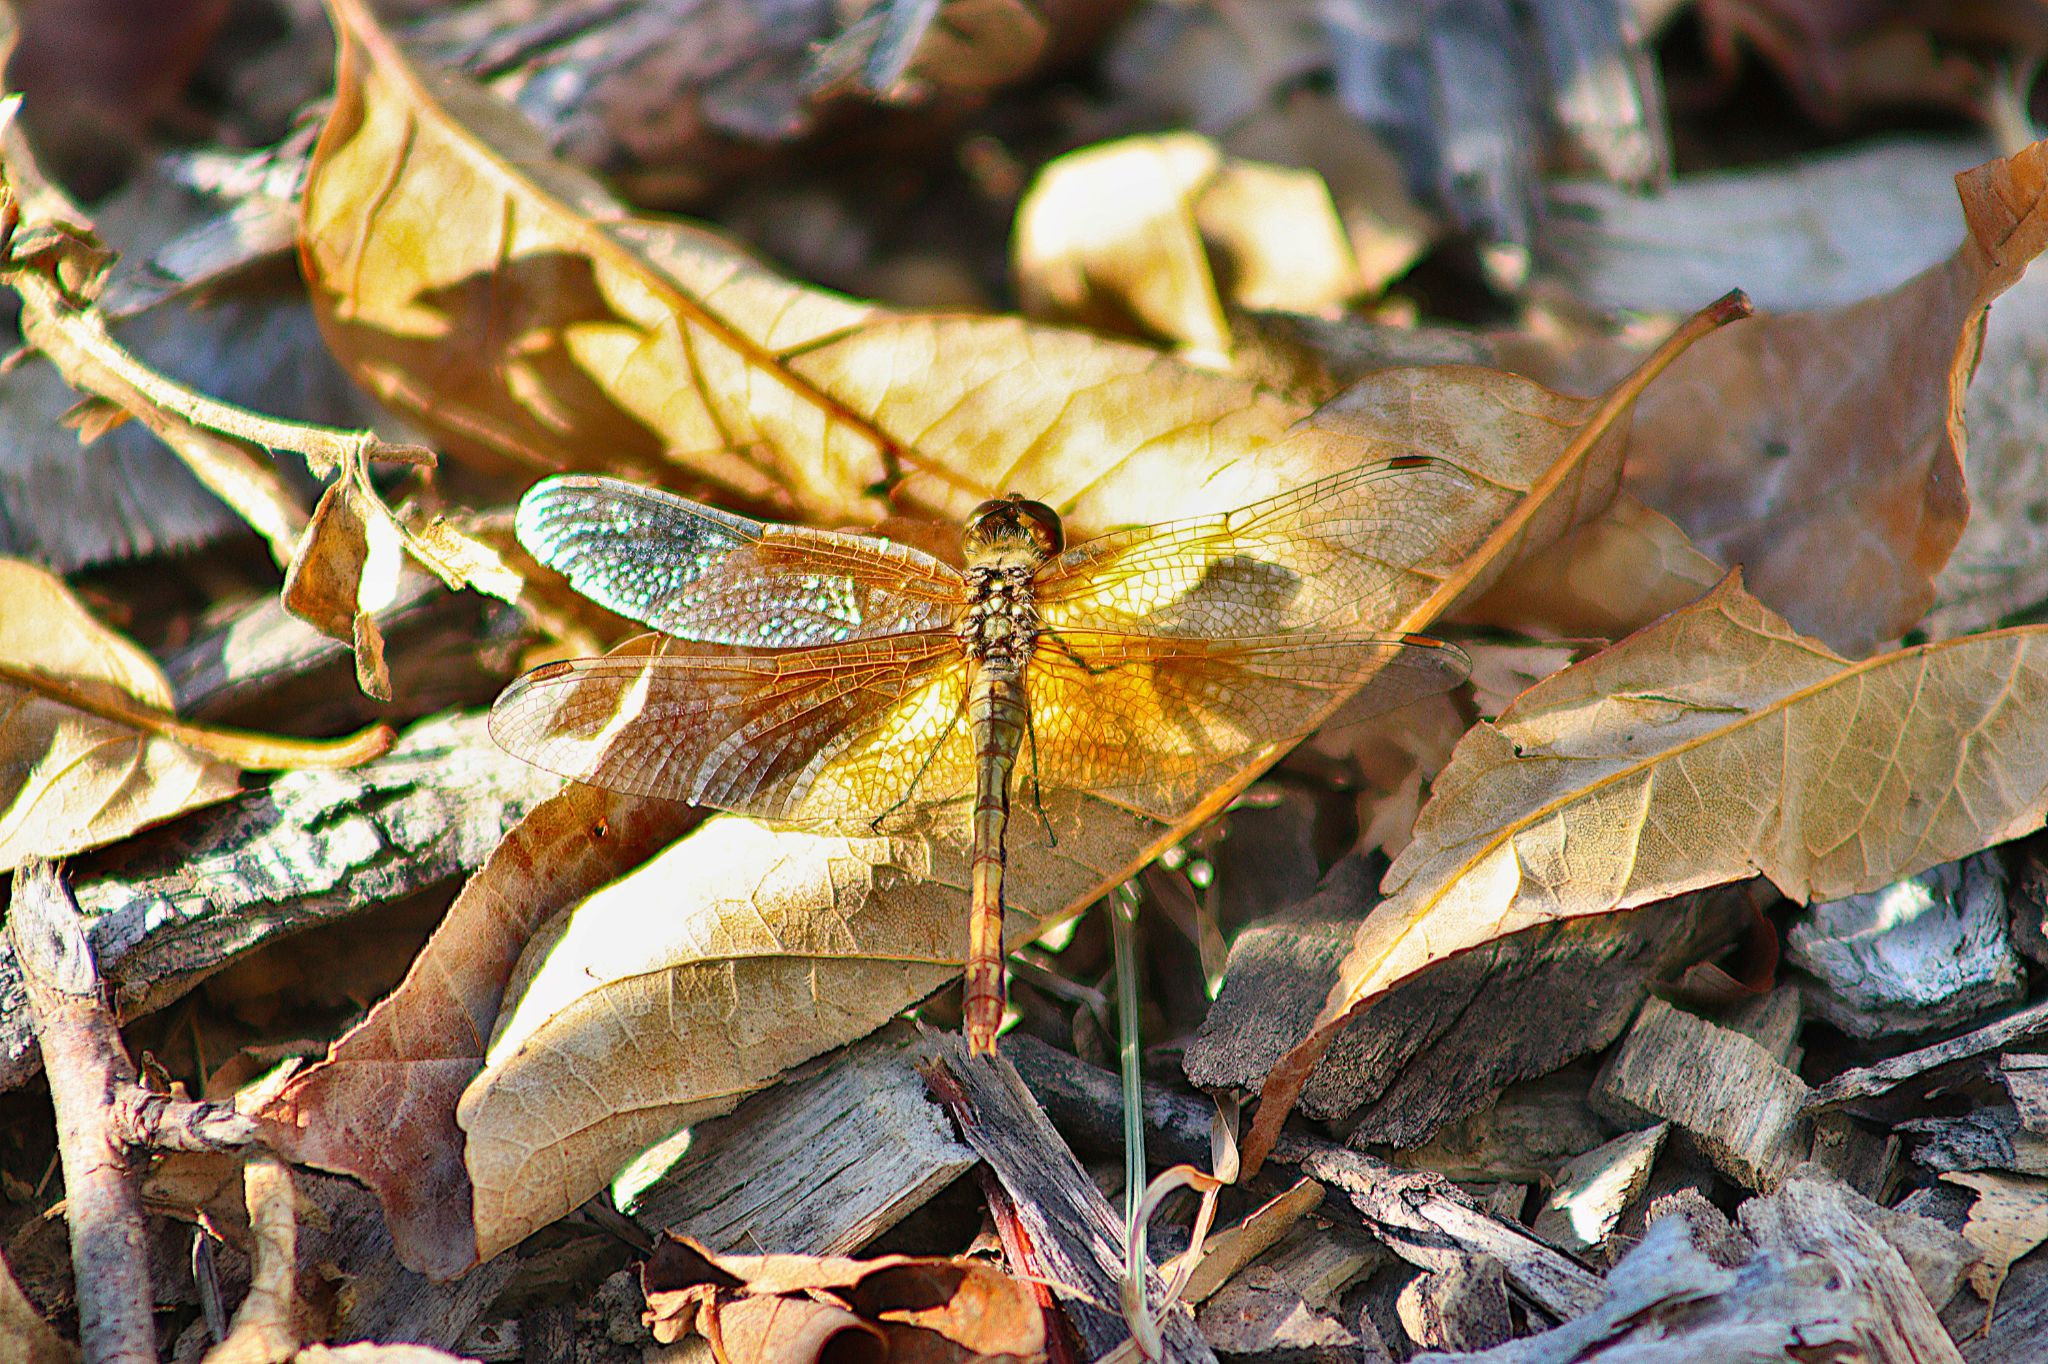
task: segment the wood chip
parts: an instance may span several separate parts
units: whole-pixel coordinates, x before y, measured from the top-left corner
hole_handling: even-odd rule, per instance
[[[1629,1126],[1667,1120],[1688,1134],[1719,1170],[1744,1186],[1763,1191],[1774,1189],[1807,1157],[1811,1133],[1799,1114],[1809,1087],[1754,1040],[1652,999],[1646,1004],[1633,1029],[1605,1066],[1594,1088],[1594,1105]]]
[[[1533,1223],[1534,1232],[1564,1249],[1612,1263],[1615,1234],[1625,1213],[1646,1189],[1654,1162],[1670,1128],[1667,1122],[1621,1136],[1570,1161],[1558,1172],[1555,1187]]]
[[[667,1229],[730,1253],[847,1254],[867,1244],[975,1164],[975,1153],[956,1139],[943,1111],[931,1100],[902,1040],[884,1037],[846,1049],[813,1073],[770,1090],[694,1131],[688,1151],[665,1175],[624,1209],[645,1226]]]

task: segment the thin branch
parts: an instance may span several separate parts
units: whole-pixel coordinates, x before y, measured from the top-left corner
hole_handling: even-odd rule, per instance
[[[36,860],[17,870],[7,927],[21,968],[55,1109],[79,1308],[81,1341],[87,1364],[155,1364],[156,1358],[143,1214],[129,1149],[114,1129],[115,1095],[137,1087],[136,1071],[125,1050],[104,997],[82,919],[54,864]]]

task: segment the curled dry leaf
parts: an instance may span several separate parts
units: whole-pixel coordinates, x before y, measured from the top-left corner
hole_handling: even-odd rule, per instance
[[[813,1364],[842,1331],[871,1336],[883,1358],[929,1364],[993,1357],[1037,1360],[1045,1353],[1045,1317],[1030,1286],[975,1260],[888,1256],[870,1260],[790,1255],[718,1256],[694,1240],[669,1233],[642,1268],[648,1323],[657,1341],[667,1345],[694,1331],[710,1340],[730,1364]]]
[[[1799,633],[1745,591],[1734,573],[1709,596],[1522,694],[1496,721],[1475,726],[1460,743],[1383,885],[1388,895],[1366,918],[1311,1035],[1280,1064],[1267,1086],[1252,1144],[1263,1154],[1321,1052],[1358,1007],[1433,961],[1536,924],[1622,909],[1761,872],[1796,901],[1866,892],[2038,827],[2048,804],[2048,628],[2028,627],[1963,638],[1851,662]]]
[[[1205,363],[1221,363],[1232,351],[1232,333],[1225,306],[1326,315],[1370,291],[1328,188],[1315,172],[1228,157],[1214,142],[1196,133],[1127,138],[1072,153],[1046,166],[1018,209],[1012,261],[1023,308],[1033,316],[1176,344]]]
[[[458,1098],[483,1064],[485,1044],[520,952],[546,918],[638,863],[693,823],[695,815],[670,802],[640,801],[574,785],[530,810],[464,887],[435,936],[398,989],[330,1049],[329,1057],[292,1080],[257,1112],[274,1126],[270,1144],[288,1158],[354,1176],[378,1192],[403,1262],[438,1279],[457,1275],[480,1259],[471,1217],[471,1196],[454,1115]]]
[[[1957,176],[1968,234],[1954,256],[1890,292],[1840,310],[1757,318],[1705,341],[1677,363],[1639,408],[1628,487],[1646,503],[1672,516],[1709,558],[1742,568],[1753,590],[1800,629],[1853,656],[1910,629],[1934,600],[1933,581],[1960,537],[1968,513],[1961,463],[1965,393],[1975,366],[1990,302],[2014,283],[2048,239],[2048,142]]]
[[[22,687],[0,681],[0,869],[13,868],[29,857],[54,858],[107,843],[193,808],[224,799],[239,790],[235,768],[169,739],[44,698]],[[168,682],[145,652],[93,619],[57,577],[18,561],[0,559],[0,664],[48,675],[81,688],[120,694],[162,713],[173,703]]]

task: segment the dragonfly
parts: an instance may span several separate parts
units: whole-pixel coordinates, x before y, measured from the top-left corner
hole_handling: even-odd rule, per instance
[[[686,802],[800,827],[880,836],[965,826],[970,886],[963,1014],[970,1052],[992,1053],[1004,1012],[1002,931],[1008,851],[1019,842],[1055,843],[1045,804],[1056,793],[1082,793],[1164,820],[1183,814],[1255,752],[1300,738],[1335,713],[1354,720],[1454,686],[1467,672],[1463,653],[1438,639],[1379,630],[1438,546],[1444,501],[1471,487],[1452,465],[1414,454],[1338,473],[1227,513],[1116,530],[1068,547],[1058,511],[1016,493],[981,503],[963,525],[957,563],[879,536],[764,522],[606,476],[568,475],[541,480],[522,499],[515,522],[521,544],[586,597],[654,631],[606,656],[548,663],[516,679],[493,705],[489,731],[504,749],[546,770],[614,791]],[[1011,814],[1014,787],[1029,792],[1031,816]]]

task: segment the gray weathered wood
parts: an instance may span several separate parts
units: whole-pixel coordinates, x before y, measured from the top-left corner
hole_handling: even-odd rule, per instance
[[[925,1051],[935,1091],[953,1087],[958,1100],[946,1099],[964,1138],[997,1175],[1055,1282],[1082,1295],[1061,1294],[1064,1307],[1089,1353],[1097,1358],[1131,1338],[1116,1312],[1125,1251],[1122,1221],[1072,1154],[1014,1068],[1004,1057],[970,1057],[958,1035],[928,1039]],[[1148,1265],[1146,1290],[1164,1339],[1167,1359],[1177,1364],[1214,1364],[1215,1357],[1184,1304],[1164,1304],[1164,1285]]]
[[[1772,1190],[1807,1157],[1811,1137],[1800,1110],[1809,1088],[1765,1049],[1750,1038],[1652,999],[1645,1005],[1636,1024],[1603,1069],[1593,1092],[1593,1104],[1627,1126],[1665,1119],[1686,1133],[1722,1172],[1748,1188]]]
[[[1952,253],[1963,231],[1952,176],[1996,154],[1985,141],[1888,139],[1757,170],[1745,169],[1678,177],[1663,193],[1645,197],[1596,180],[1550,181],[1544,243],[1546,258],[1577,297],[1608,307],[1683,314],[1706,304],[1738,280],[1762,310],[1781,311],[1844,305],[1893,287]]]
[[[1377,1237],[1409,1263],[1432,1270],[1444,1262],[1446,1252],[1489,1255],[1502,1263],[1515,1290],[1556,1318],[1577,1315],[1600,1298],[1600,1277],[1520,1227],[1474,1207],[1470,1198],[1435,1172],[1402,1170],[1356,1150],[1284,1132],[1272,1158],[1341,1191]],[[1119,1149],[1122,1102],[1116,1076],[1023,1034],[1004,1037],[1001,1048],[1061,1127],[1090,1150],[1107,1153]],[[1154,1159],[1207,1163],[1212,1110],[1205,1104],[1148,1084],[1143,1094],[1148,1150]]]
[[[2025,984],[2009,928],[2004,867],[1995,852],[1940,865],[1871,893],[1811,904],[1796,913],[1786,935],[1787,958],[1814,978],[1806,984],[1807,1005],[1814,1015],[1859,1039],[1921,1033],[1971,1022],[1987,1010],[2020,999]]]
[[[380,704],[356,686],[353,650],[286,612],[275,593],[251,601],[163,660],[180,714],[258,729],[286,724],[294,734],[335,734],[378,722],[393,724],[445,710],[486,705],[516,670],[518,647],[526,630],[512,609],[472,592],[452,593],[431,575],[417,569],[401,572],[393,601],[373,613],[391,670],[394,702]]]
[[[560,780],[502,752],[488,738],[481,713],[431,718],[407,732],[389,755],[348,772],[289,772],[232,800],[127,841],[107,854],[77,862],[76,893],[98,961],[125,1018],[160,1007],[242,953],[297,931],[404,897],[477,867],[524,811],[561,786]],[[10,951],[0,947],[0,1090],[23,1083],[39,1066],[21,1002],[19,973]]]
[[[1654,1163],[1670,1127],[1665,1123],[1624,1134],[1568,1162],[1558,1171],[1554,1187],[1532,1225],[1536,1234],[1566,1250],[1604,1262],[1614,1260],[1614,1238],[1624,1215],[1646,1190]]]
[[[885,1036],[847,1049],[810,1074],[783,1083],[694,1130],[687,1154],[623,1210],[647,1227],[695,1237],[717,1253],[847,1254],[867,1244],[976,1163],[975,1153],[955,1139],[945,1114],[930,1098],[902,1040]]]
[[[1837,1107],[1882,1095],[1893,1088],[1955,1062],[1977,1058],[2048,1031],[2048,1001],[2040,1002],[1965,1034],[1881,1061],[1870,1066],[1846,1071],[1812,1090],[1804,1105],[1808,1111]]]
[[[1740,1218],[1754,1240],[1754,1250],[1737,1266],[1718,1264],[1694,1246],[1686,1219],[1668,1216],[1651,1224],[1643,1240],[1610,1274],[1599,1306],[1553,1330],[1476,1354],[1418,1356],[1431,1364],[1675,1364],[1705,1360],[1717,1364],[1783,1364],[1792,1359],[1856,1359],[1878,1364],[1951,1364],[1961,1358],[1900,1253],[1868,1219],[1878,1210],[1831,1181],[1802,1174],[1789,1179],[1775,1195],[1746,1202]]]
[[[1749,918],[1748,887],[1726,887],[1623,913],[1521,932],[1435,965],[1362,1010],[1334,1043],[1303,1092],[1301,1110],[1310,1117],[1352,1116],[1351,1141],[1417,1146],[1448,1123],[1485,1108],[1507,1085],[1551,1073],[1572,1059],[1610,1044],[1626,1027],[1653,983],[1732,940]],[[1301,1039],[1324,1002],[1359,920],[1375,901],[1379,864],[1351,857],[1337,864],[1312,898],[1240,934],[1231,951],[1224,987],[1185,1059],[1186,1073],[1199,1088],[1257,1088],[1280,1057]]]

